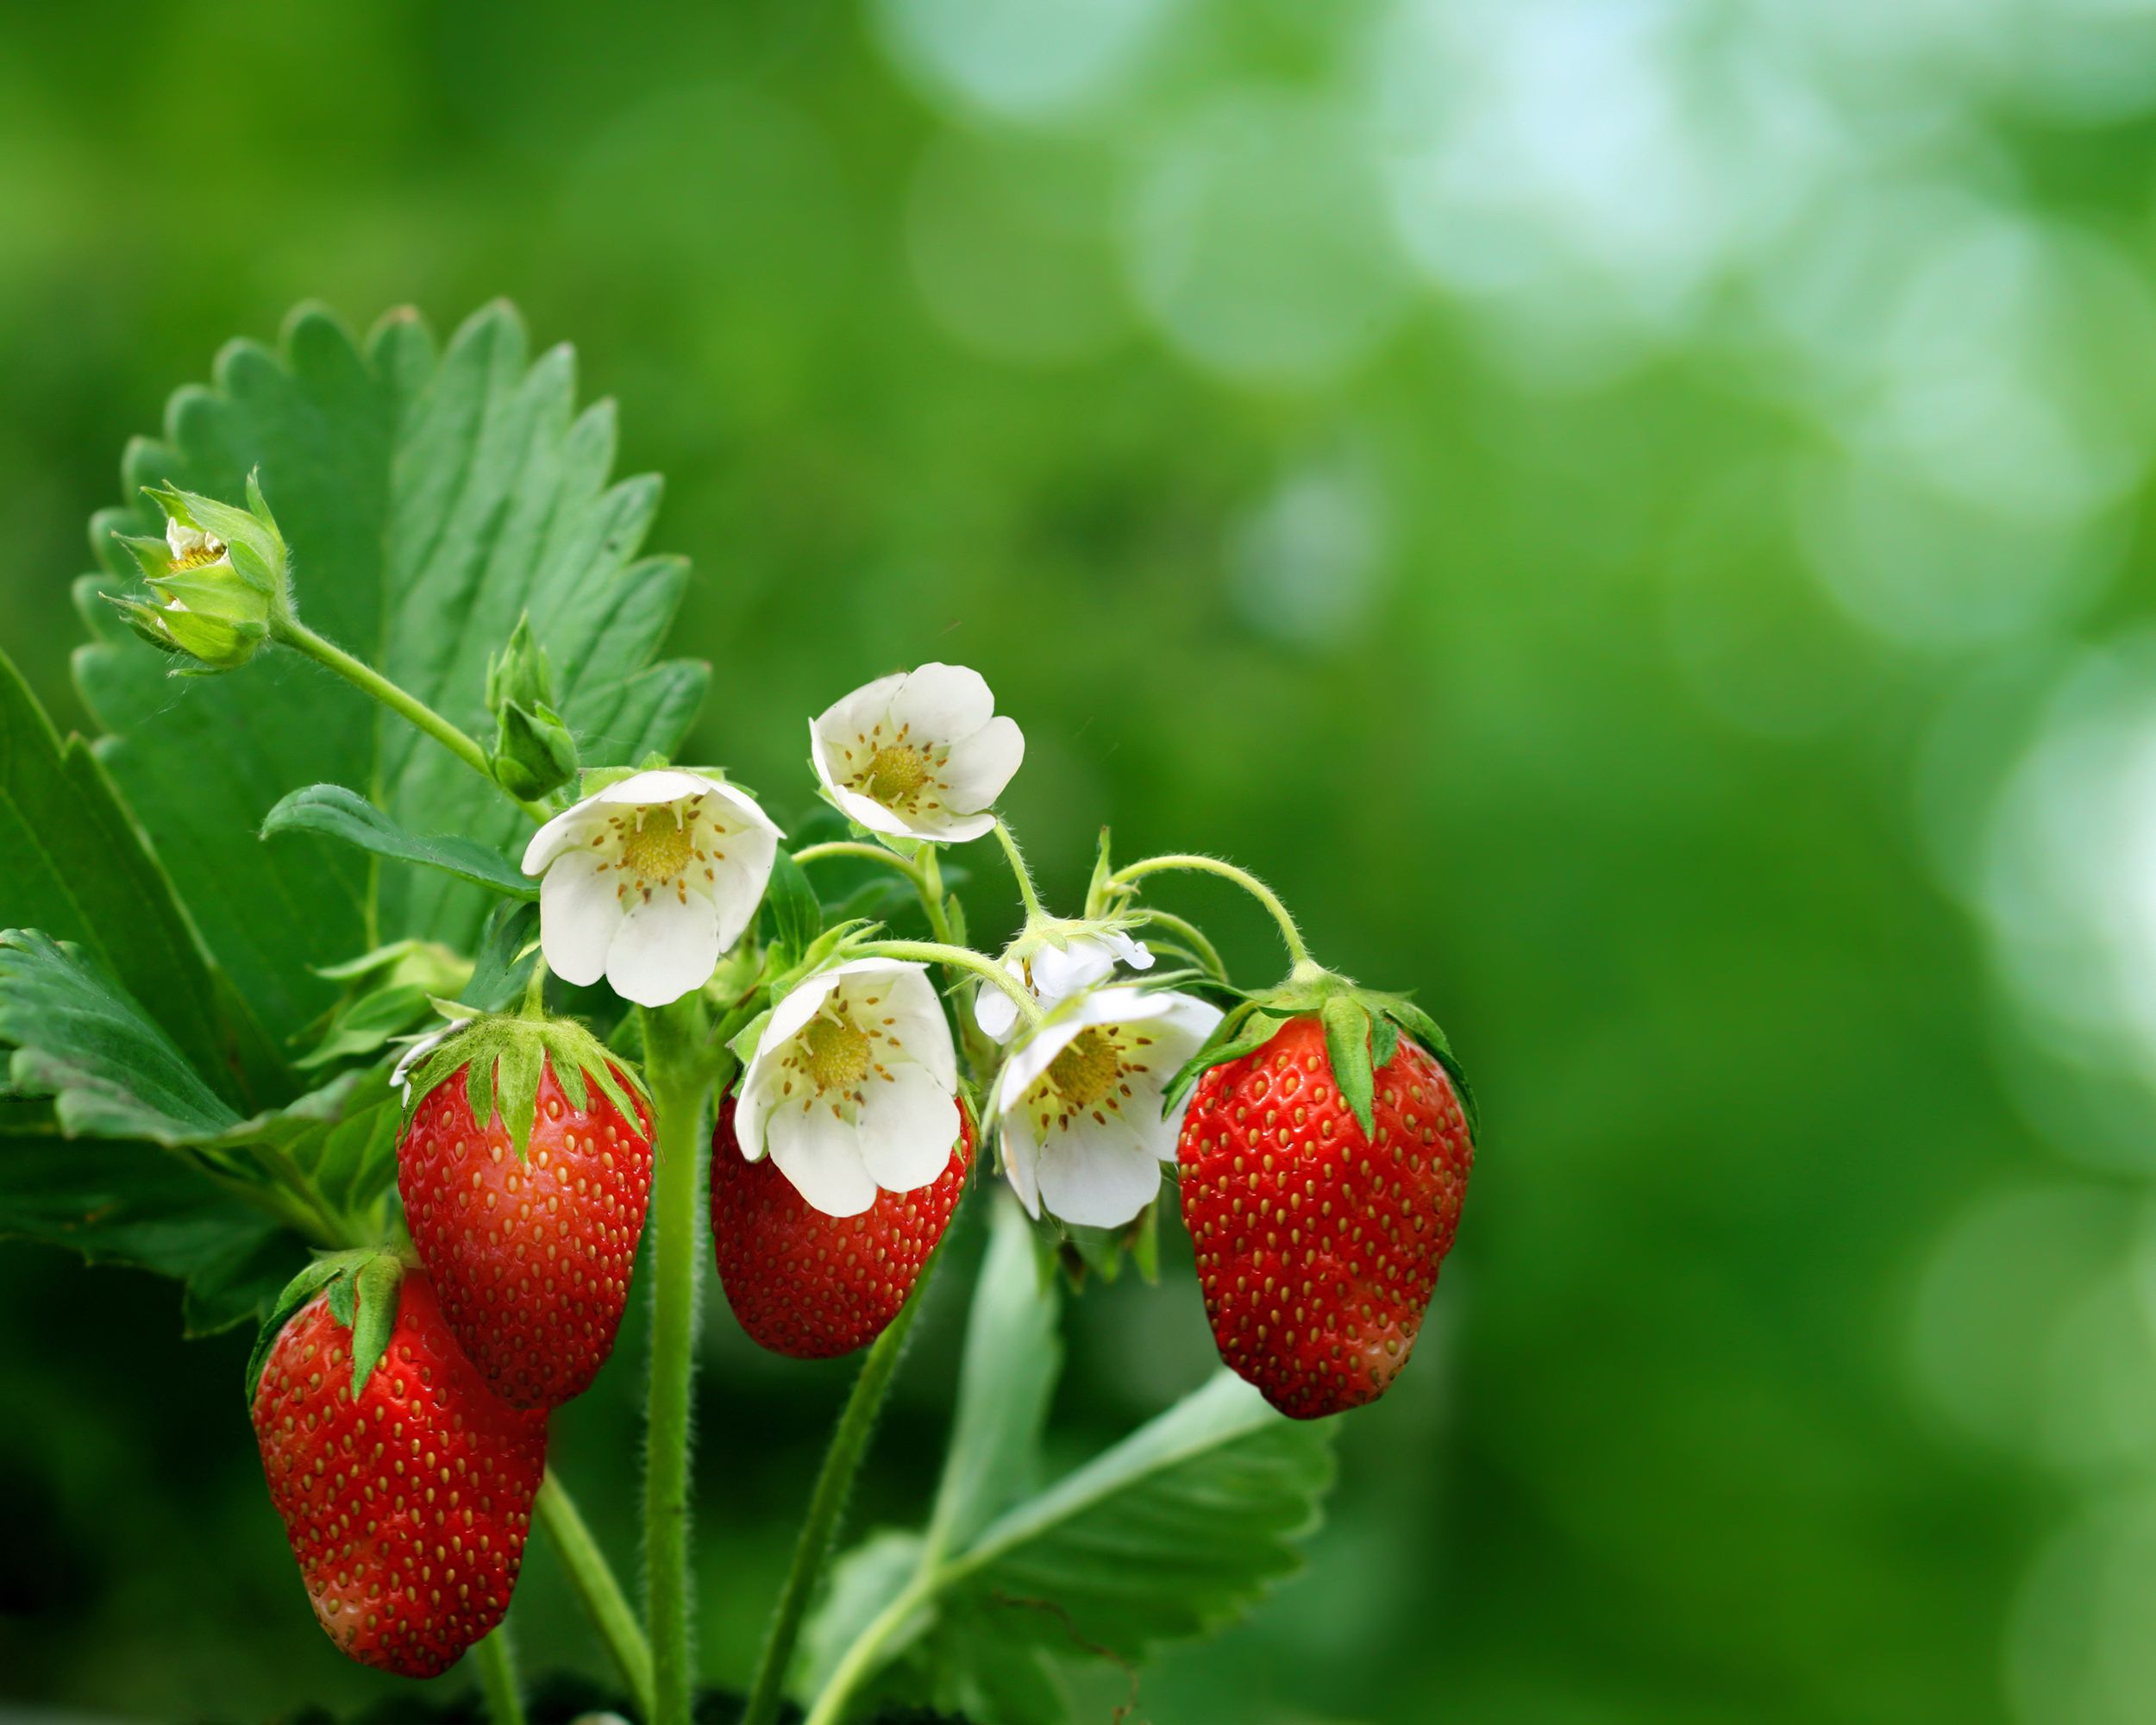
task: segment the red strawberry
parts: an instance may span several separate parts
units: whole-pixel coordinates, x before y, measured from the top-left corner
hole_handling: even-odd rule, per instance
[[[1474,1155],[1468,1125],[1451,1079],[1433,1057],[1406,1036],[1375,1076],[1372,1134],[1366,1137],[1336,1083],[1320,1020],[1311,1014],[1289,1019],[1257,1050],[1207,1070],[1199,1082],[1179,1139],[1181,1203],[1217,1346],[1223,1359],[1288,1415],[1311,1419],[1357,1407],[1382,1395],[1407,1361],[1457,1225]]]
[[[898,1314],[954,1212],[970,1167],[975,1146],[975,1123],[962,1101],[958,1106],[958,1137],[945,1171],[931,1185],[904,1193],[881,1191],[868,1210],[849,1218],[830,1217],[807,1203],[769,1157],[752,1164],[742,1156],[734,1131],[735,1101],[723,1100],[713,1138],[710,1201],[713,1240],[722,1284],[736,1318],[751,1338],[770,1351],[800,1358],[824,1358],[849,1353],[872,1342]]]
[[[541,1030],[549,1045],[528,1056],[537,1084],[528,1098],[517,1097],[514,1061],[505,1058],[484,1127],[478,1123],[470,1094],[471,1063],[491,1059],[486,1029],[451,1038],[421,1074],[433,1081],[415,1107],[398,1149],[398,1187],[415,1247],[435,1279],[445,1316],[473,1363],[499,1395],[518,1407],[553,1408],[582,1392],[608,1358],[617,1336],[649,1201],[652,1163],[650,1113],[634,1082],[617,1063],[595,1067],[599,1053],[556,1046],[571,1028],[554,1022]],[[527,1020],[480,1020],[482,1026],[529,1026]]]
[[[318,1293],[286,1320],[268,1348],[251,1394],[252,1419],[271,1493],[321,1625],[342,1650],[361,1663],[411,1678],[436,1677],[502,1621],[517,1578],[546,1457],[546,1414],[512,1408],[487,1387],[455,1344],[423,1272],[411,1271],[391,1294],[397,1309],[383,1353],[353,1396],[354,1334],[333,1312],[331,1293]]]

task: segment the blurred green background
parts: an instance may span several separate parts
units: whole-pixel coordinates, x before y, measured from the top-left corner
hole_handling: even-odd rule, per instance
[[[1212,848],[1273,877],[1333,964],[1420,997],[1451,1029],[1483,1094],[1487,1142],[1417,1367],[1343,1433],[1344,1478],[1307,1572],[1245,1627],[1148,1671],[1138,1712],[1157,1725],[1819,1721],[2109,1725],[2156,1715],[2156,598],[2145,525],[2156,452],[2156,4],[2112,0],[743,0],[716,5],[105,4],[12,8],[0,33],[0,632],[64,724],[84,521],[115,497],[117,454],[232,334],[269,337],[292,302],[319,296],[358,327],[410,300],[443,330],[499,293],[622,404],[625,467],[668,476],[656,549],[688,552],[699,574],[674,644],[716,667],[696,746],[791,811],[808,806],[802,719],[869,675],[935,656],[980,667],[1031,745],[1006,807],[1068,906],[1106,819],[1122,849]],[[169,1285],[18,1246],[0,1258],[0,1715],[246,1719],[393,1693],[314,1632],[266,1496],[238,1395],[244,1339],[184,1345]],[[758,1355],[713,1297],[701,1391],[702,1638],[714,1680],[743,1678],[846,1373]],[[1210,1349],[1181,1259],[1157,1287],[1098,1290],[1080,1303],[1057,1429],[1076,1455],[1197,1381]],[[934,1475],[959,1314],[950,1276],[899,1389],[857,1519],[911,1519]],[[620,1363],[557,1421],[556,1457],[623,1565],[638,1471],[634,1328]],[[550,1552],[536,1546],[518,1608],[529,1664],[601,1668]],[[1253,981],[1275,962],[1263,921],[1205,883],[1176,888]],[[987,869],[973,900],[978,933],[1009,925]]]

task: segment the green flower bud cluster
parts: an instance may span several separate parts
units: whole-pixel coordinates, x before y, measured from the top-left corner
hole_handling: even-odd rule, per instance
[[[571,780],[578,771],[579,756],[575,740],[553,706],[555,699],[548,656],[535,641],[528,613],[521,618],[504,649],[489,660],[486,688],[486,704],[496,722],[496,735],[488,765],[496,781],[511,794],[528,800],[541,797]]]
[[[151,600],[106,594],[131,629],[153,645],[185,662],[175,668],[178,674],[198,674],[232,670],[248,662],[269,638],[273,623],[290,616],[288,551],[254,474],[248,475],[246,509],[170,486],[144,488],[167,517],[164,537],[118,536],[139,562]]]

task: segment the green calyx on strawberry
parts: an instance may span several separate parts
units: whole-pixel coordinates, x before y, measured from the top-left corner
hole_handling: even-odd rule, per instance
[[[264,1328],[248,1373],[248,1405],[267,1484],[319,1623],[348,1657],[412,1678],[436,1677],[501,1622],[515,1584],[545,1463],[547,1415],[510,1407],[483,1382],[447,1327],[426,1274],[387,1254],[362,1250],[318,1259],[285,1288]]]
[[[1317,1418],[1359,1407],[1383,1394],[1408,1361],[1456,1229],[1475,1155],[1472,1103],[1440,1031],[1401,997],[1376,994],[1310,966],[1300,966],[1284,986],[1244,1002],[1170,1085],[1170,1108],[1192,1085],[1178,1140],[1179,1195],[1211,1326],[1222,1359],[1291,1418]]]
[[[1446,1073],[1464,1111],[1470,1134],[1479,1134],[1478,1115],[1470,1087],[1442,1028],[1407,995],[1367,989],[1306,959],[1277,987],[1250,994],[1226,1013],[1204,1047],[1176,1073],[1165,1092],[1165,1112],[1171,1113],[1201,1076],[1212,1068],[1242,1058],[1266,1044],[1283,1025],[1294,1018],[1313,1017],[1322,1025],[1335,1082],[1365,1137],[1373,1133],[1374,1071],[1388,1064],[1402,1033],[1418,1041]]]
[[[519,1160],[526,1157],[536,1115],[542,1071],[550,1068],[569,1107],[580,1112],[588,1107],[593,1089],[622,1116],[634,1119],[637,1111],[632,1095],[649,1110],[649,1095],[634,1069],[609,1053],[599,1039],[576,1020],[528,1013],[486,1014],[463,1019],[431,1043],[409,1075],[406,1091],[407,1120],[438,1086],[461,1071],[470,1113],[476,1122],[488,1123],[498,1113]]]
[[[630,1069],[612,1060],[590,1033],[573,1022],[530,1015],[479,1017],[455,1029],[422,1058],[398,1153],[398,1185],[415,1250],[434,1279],[445,1319],[479,1373],[512,1406],[550,1408],[583,1392],[610,1356],[626,1307],[629,1284],[649,1205],[653,1163],[653,1118],[645,1089]]]

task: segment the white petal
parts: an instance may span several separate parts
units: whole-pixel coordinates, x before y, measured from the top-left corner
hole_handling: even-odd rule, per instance
[[[1006,716],[996,716],[979,730],[953,743],[950,756],[936,775],[944,789],[946,804],[961,811],[984,810],[997,799],[1021,765],[1025,750],[1023,734],[1015,721]]]
[[[1037,1219],[1041,1213],[1037,1170],[1039,1151],[1022,1109],[1005,1120],[1000,1133],[1004,1173],[1029,1214]]]
[[[768,1051],[774,1051],[799,1033],[839,983],[847,967],[841,966],[813,974],[800,982],[774,1005],[757,1045],[756,1061],[761,1064]]]
[[[883,995],[877,1013],[894,1020],[887,1032],[907,1057],[924,1067],[949,1094],[956,1093],[956,1057],[948,1023],[934,984],[923,965],[899,964],[887,988],[865,991]],[[849,996],[862,992],[861,983],[849,982]]]
[[[955,743],[987,726],[994,711],[993,695],[981,674],[967,667],[931,662],[916,668],[889,698],[890,717],[894,726],[909,731],[909,740],[918,744],[938,742]]]
[[[708,801],[716,806],[708,806],[702,812],[704,816],[730,831],[758,829],[776,838],[784,837],[783,830],[767,813],[755,798],[737,787],[711,780],[701,780]]]
[[[541,887],[542,946],[547,964],[562,980],[579,986],[597,982],[605,972],[607,954],[624,917],[624,909],[616,894],[616,875],[598,873],[599,862],[586,851],[567,856],[548,868]]]
[[[787,1103],[773,1113],[766,1128],[770,1156],[806,1201],[826,1214],[841,1217],[862,1214],[873,1205],[880,1189],[862,1163],[856,1131],[835,1117],[827,1105],[817,1104],[805,1109],[799,1103]]]
[[[704,775],[676,768],[660,768],[638,773],[602,789],[586,801],[612,805],[654,806],[682,801],[697,795],[726,791],[725,786]]]
[[[819,762],[818,775],[836,806],[850,819],[871,831],[897,837],[916,837],[915,830],[895,812],[862,794],[835,782]]]
[[[700,894],[689,894],[685,903],[669,893],[659,892],[648,900],[635,897],[607,951],[606,978],[617,994],[641,1006],[664,1006],[700,988],[711,976],[722,951],[716,906]]]
[[[1073,936],[1063,949],[1044,944],[1031,957],[1031,968],[1035,991],[1044,1003],[1059,1001],[1106,979],[1113,971],[1117,956],[1102,943],[1088,936]]]
[[[538,875],[567,850],[587,843],[593,831],[603,827],[604,817],[599,815],[589,799],[552,818],[537,830],[529,842],[520,867],[526,875]]]
[[[1105,1126],[1086,1119],[1051,1133],[1039,1156],[1038,1179],[1042,1200],[1058,1218],[1077,1225],[1116,1227],[1132,1220],[1159,1192],[1161,1179],[1159,1164],[1141,1129],[1119,1113],[1110,1116]]]
[[[1135,969],[1150,969],[1155,963],[1155,956],[1148,947],[1121,930],[1111,930],[1103,932],[1099,938],[1112,953],[1117,959]]]
[[[860,687],[829,706],[812,724],[834,741],[858,746],[856,741],[887,719],[893,697],[906,681],[906,673],[894,673]]]
[[[944,843],[962,843],[982,837],[993,829],[996,817],[988,812],[954,815],[941,812],[913,819],[899,829],[907,836]]]
[[[714,879],[692,885],[708,895],[717,908],[718,937],[722,951],[731,948],[752,920],[763,899],[774,863],[778,841],[772,832],[756,827],[734,832],[724,839],[725,856],[711,862]]]
[[[1007,1058],[991,1093],[987,1106],[990,1119],[1017,1112],[1024,1095],[1040,1079],[1057,1056],[1065,1051],[1087,1026],[1076,1015],[1046,1024],[1017,1045]]]
[[[885,1189],[904,1192],[932,1183],[945,1170],[960,1132],[953,1092],[923,1065],[906,1060],[888,1066],[889,1078],[873,1073],[864,1082],[858,1142],[862,1160],[876,1183]]]
[[[976,1023],[982,1032],[999,1044],[1008,1041],[1017,1027],[1019,1008],[1006,992],[984,980],[977,988],[974,1008]],[[1015,982],[1024,982],[1024,969],[1017,960],[1006,960],[1002,968]]]

